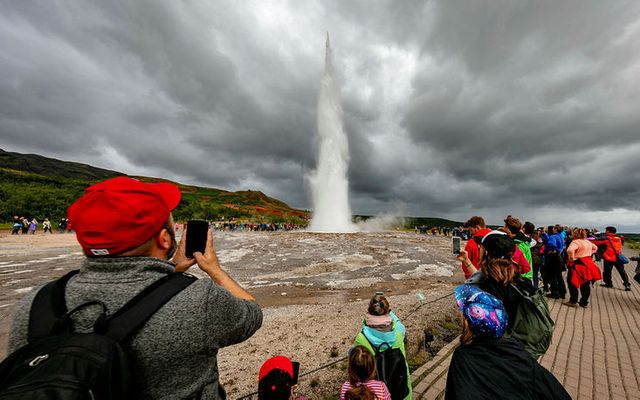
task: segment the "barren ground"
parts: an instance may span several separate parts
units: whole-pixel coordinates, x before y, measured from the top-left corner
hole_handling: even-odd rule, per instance
[[[354,336],[358,331],[370,297],[376,291],[384,291],[396,313],[407,327],[408,358],[412,364],[420,364],[429,358],[421,344],[424,328],[433,331],[436,337],[432,347],[437,350],[457,334],[457,316],[452,296],[422,307],[416,312],[408,316],[419,304],[415,294],[423,293],[427,302],[447,295],[463,279],[450,253],[450,239],[403,232],[391,232],[338,234],[305,232],[255,233],[214,232],[214,240],[221,263],[232,276],[255,295],[264,310],[264,322],[262,328],[246,342],[221,350],[218,357],[222,382],[231,398],[237,398],[256,389],[258,371],[262,362],[273,355],[283,354],[301,362],[301,374],[345,356]],[[79,266],[83,257],[73,234],[65,234],[13,236],[0,232],[0,358],[5,356],[6,338],[15,304],[24,293]],[[346,375],[344,361],[301,378],[299,393],[312,399],[335,398]],[[195,266],[190,272],[200,274]]]

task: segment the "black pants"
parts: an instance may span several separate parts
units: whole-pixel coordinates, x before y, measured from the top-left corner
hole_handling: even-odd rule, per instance
[[[549,257],[548,256],[544,256],[542,265],[540,267],[540,273],[543,283],[544,292],[548,292],[550,287],[549,285],[550,275],[548,272],[549,268],[548,265],[549,261]]]
[[[567,274],[567,284],[569,289],[570,297],[569,302],[574,303],[578,303],[578,288],[573,285],[571,281],[574,272],[573,268],[569,268]],[[584,282],[580,287],[580,299],[579,304],[584,307],[588,306],[588,301],[590,296],[591,288],[591,282]]]
[[[549,253],[546,257],[546,262],[545,266],[548,275],[551,294],[554,297],[558,298],[562,298],[566,297],[566,292],[567,292],[562,275],[564,267],[564,263],[559,253]]]
[[[625,287],[629,287],[630,283],[627,275],[624,269],[624,265],[620,262],[616,261],[608,261],[604,260],[604,264],[603,280],[605,285],[609,286],[613,286],[612,281],[612,271],[615,266],[622,279]]]

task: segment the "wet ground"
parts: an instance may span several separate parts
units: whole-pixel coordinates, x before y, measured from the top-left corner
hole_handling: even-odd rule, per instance
[[[447,253],[450,243],[445,240],[405,232],[349,233],[345,234],[298,232],[276,233],[240,233],[216,232],[215,242],[221,264],[226,268],[246,287],[253,288],[292,286],[297,287],[343,289],[367,287],[380,283],[430,277],[452,277],[454,268],[453,259]]]

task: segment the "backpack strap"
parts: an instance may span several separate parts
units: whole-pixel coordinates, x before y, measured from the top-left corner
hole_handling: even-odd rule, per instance
[[[94,331],[108,336],[117,341],[122,341],[142,325],[158,310],[173,297],[196,280],[195,276],[179,273],[171,273],[158,280],[144,289],[108,319],[104,318],[104,313],[99,317],[94,326]],[[74,270],[55,281],[49,283],[39,290],[34,299],[31,308],[29,318],[28,341],[51,335],[62,327],[60,323],[69,314],[67,309],[65,297],[65,289],[69,280],[80,271]],[[76,309],[93,304],[100,304],[100,302],[88,302],[76,308]]]
[[[50,335],[58,320],[67,313],[65,297],[65,287],[69,280],[79,272],[79,270],[74,270],[55,281],[50,282],[40,289],[33,300],[30,311],[28,333],[28,341],[30,342],[35,339]]]
[[[144,324],[157,311],[172,298],[192,283],[198,279],[191,275],[180,273],[171,273],[153,283],[147,287],[128,302],[106,321],[102,321],[98,320],[95,327],[95,332],[102,333],[116,341],[121,342]]]

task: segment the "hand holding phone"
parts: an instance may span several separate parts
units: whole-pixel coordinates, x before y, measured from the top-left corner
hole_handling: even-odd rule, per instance
[[[199,252],[204,254],[206,246],[207,236],[209,228],[208,222],[203,220],[190,220],[187,222],[186,241],[186,246],[185,255],[189,258],[193,258],[193,252]]]

